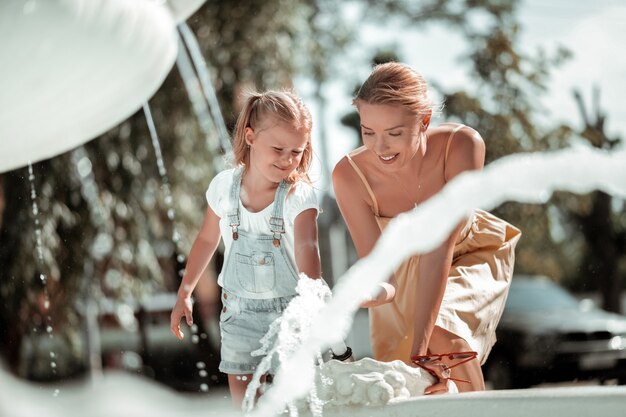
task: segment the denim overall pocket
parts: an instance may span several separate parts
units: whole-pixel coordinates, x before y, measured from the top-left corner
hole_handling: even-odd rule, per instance
[[[249,256],[241,253],[236,253],[236,275],[240,286],[245,290],[252,293],[264,293],[274,290],[276,283],[276,275],[274,258],[274,254],[270,252],[258,251],[252,251]]]

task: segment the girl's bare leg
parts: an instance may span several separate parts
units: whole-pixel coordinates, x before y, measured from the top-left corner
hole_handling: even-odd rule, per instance
[[[251,381],[253,374],[238,375],[234,375],[228,374],[228,381],[231,398],[233,406],[237,409],[241,409],[241,407],[245,394],[248,385]],[[266,378],[264,375],[261,379],[261,383],[264,383]],[[260,395],[257,391],[256,399]]]
[[[436,325],[431,336],[428,349],[431,354],[440,354],[452,352],[458,352],[471,351],[472,349],[464,339]],[[456,367],[451,370],[451,377],[468,381],[471,383],[456,382],[459,392],[476,391],[481,391],[485,389],[484,377],[478,360],[474,359]],[[444,360],[443,362],[449,365],[453,365],[453,363],[448,363]]]

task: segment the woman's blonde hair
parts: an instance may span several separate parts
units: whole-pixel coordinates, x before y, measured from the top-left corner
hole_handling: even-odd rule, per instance
[[[233,148],[235,164],[244,166],[245,170],[249,165],[249,155],[250,149],[247,145],[245,138],[245,129],[249,127],[256,131],[260,130],[262,125],[271,118],[288,123],[298,132],[305,136],[307,140],[300,163],[294,172],[288,177],[288,181],[294,183],[300,180],[310,182],[308,171],[313,157],[311,140],[312,118],[309,109],[297,95],[288,90],[271,90],[263,92],[249,92],[241,112],[236,123],[233,140]]]
[[[381,104],[401,106],[408,110],[413,114],[417,116],[424,116],[430,114],[435,107],[428,97],[428,86],[424,78],[418,73],[406,64],[393,62],[376,65],[372,72],[360,88],[353,100],[353,104],[358,107],[359,100],[369,104]]]

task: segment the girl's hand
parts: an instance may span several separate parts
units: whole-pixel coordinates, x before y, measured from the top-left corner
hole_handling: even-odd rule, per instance
[[[180,327],[180,322],[183,316],[186,318],[186,321],[189,326],[193,325],[192,310],[193,308],[191,298],[190,296],[184,297],[178,296],[176,303],[171,313],[170,320],[170,328],[173,334],[180,340],[184,339],[184,335]]]

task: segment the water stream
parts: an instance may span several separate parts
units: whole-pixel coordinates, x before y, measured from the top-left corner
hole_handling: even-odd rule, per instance
[[[228,156],[232,153],[232,148],[229,134],[224,121],[214,87],[213,88],[212,77],[194,34],[184,22],[178,25],[179,32],[182,37],[182,40],[189,53],[202,88],[203,96],[207,100],[208,106],[213,122],[217,128],[219,140],[222,148],[222,154]]]
[[[161,180],[161,187],[166,205],[168,218],[172,223],[172,240],[174,244],[176,252],[176,259],[179,264],[184,264],[186,259],[180,246],[181,237],[175,222],[175,209],[173,205],[173,196],[171,191],[169,179],[165,165],[155,124],[150,109],[149,105],[145,102],[143,109],[147,122],[156,159],[158,169]],[[190,327],[191,335],[191,340],[196,345],[202,337],[206,339],[207,335],[203,333],[199,335],[197,324]],[[206,365],[204,362],[197,362],[197,367],[198,373],[201,378],[207,378]],[[208,383],[201,383],[199,389],[204,392],[208,391]],[[184,268],[179,271],[181,278],[184,274]]]
[[[48,288],[48,279],[44,271],[45,266],[43,252],[43,244],[41,226],[39,218],[39,207],[37,201],[37,194],[35,184],[35,177],[33,167],[31,161],[28,164],[31,204],[32,202],[32,213],[35,224],[35,233],[36,247],[37,263],[39,271],[39,278],[42,284],[43,306],[45,313],[45,328],[49,338],[54,339],[54,331],[52,319],[50,315],[50,300]],[[50,366],[52,375],[57,375],[57,370],[56,353],[51,349],[49,353],[50,359]],[[55,388],[53,395],[58,395],[59,390]]]

